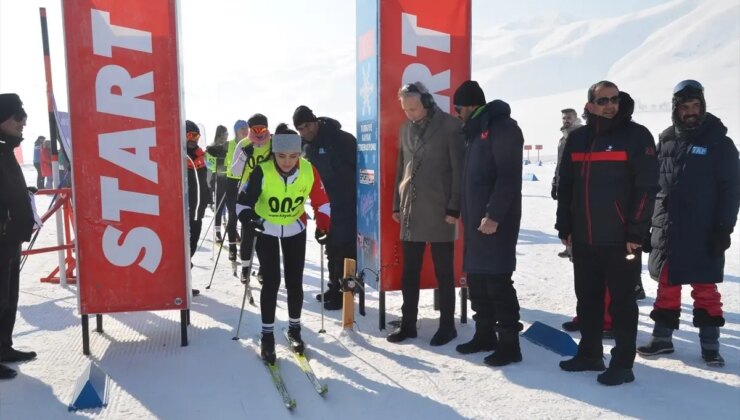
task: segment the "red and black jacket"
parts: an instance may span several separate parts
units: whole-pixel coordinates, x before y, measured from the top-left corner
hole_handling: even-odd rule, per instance
[[[573,242],[591,245],[623,245],[626,241],[641,244],[648,233],[658,186],[658,166],[653,137],[647,129],[631,120],[634,103],[628,94],[621,92],[620,110],[614,118],[610,119],[587,113],[587,124],[571,133],[566,144],[559,170],[558,203],[556,229],[563,240],[571,234]]]

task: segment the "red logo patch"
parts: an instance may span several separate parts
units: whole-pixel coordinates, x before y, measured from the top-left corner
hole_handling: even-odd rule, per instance
[[[488,137],[489,131],[487,130],[481,133],[481,139],[486,140]]]

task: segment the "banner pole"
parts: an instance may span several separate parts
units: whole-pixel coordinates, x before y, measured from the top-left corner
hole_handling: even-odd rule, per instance
[[[53,108],[53,88],[49,42],[46,12],[46,8],[39,8],[43,48],[48,112],[50,141],[51,141],[52,167],[53,184],[54,188],[61,188],[60,181],[57,144],[58,138],[57,126]],[[66,262],[64,250],[58,251],[58,258],[60,285],[67,286],[66,269]],[[57,245],[64,245],[63,221],[64,217],[64,213],[57,213],[56,218],[57,240]]]

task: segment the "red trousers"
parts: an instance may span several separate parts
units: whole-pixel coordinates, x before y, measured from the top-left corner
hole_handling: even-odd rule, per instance
[[[721,297],[716,284],[708,283],[710,284],[691,284],[692,290],[691,294],[694,304],[694,309],[704,309],[710,316],[723,317]],[[668,283],[668,263],[665,263],[660,275],[656,298],[654,306],[655,309],[680,310],[682,285],[672,285]]]
[[[605,295],[604,318],[604,330],[609,332],[612,328],[612,320],[609,309],[611,300],[609,292],[607,287]],[[578,318],[579,317],[575,316],[572,321],[578,323]]]

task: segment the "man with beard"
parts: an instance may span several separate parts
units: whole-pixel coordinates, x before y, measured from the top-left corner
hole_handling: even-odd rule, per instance
[[[524,139],[517,122],[510,117],[510,106],[499,99],[486,104],[484,93],[476,81],[466,81],[456,90],[453,98],[455,110],[464,123],[466,146],[462,177],[462,196],[461,200],[464,241],[463,271],[466,272],[472,308],[475,312],[475,333],[471,341],[457,346],[456,350],[463,354],[494,350],[483,362],[494,367],[522,361],[518,334],[522,329],[519,303],[512,279],[516,266],[516,245],[521,222],[522,154]]]
[[[598,382],[607,385],[617,385],[634,381],[633,367],[635,355],[638,313],[635,297],[638,277],[641,270],[640,248],[648,232],[658,181],[658,168],[653,138],[647,129],[631,120],[634,104],[630,96],[608,81],[600,81],[589,87],[586,108],[586,125],[572,132],[565,147],[559,172],[557,217],[556,228],[563,243],[573,246],[574,279],[581,338],[576,357],[559,363],[562,370],[569,371],[604,371],[602,335],[604,321],[605,289],[609,291],[611,298],[610,309],[615,342],[609,368],[598,376]]]
[[[559,169],[563,151],[569,134],[577,128],[582,126],[581,120],[577,115],[575,110],[571,108],[566,108],[561,111],[562,117],[562,126],[560,130],[562,134],[562,136],[558,142],[557,151],[557,161],[554,176],[552,182],[551,196],[553,200],[557,200],[558,172]],[[566,245],[566,248],[558,254],[559,257],[564,258],[572,258],[571,247]]]
[[[32,351],[26,352],[13,349],[12,335],[15,322],[19,296],[21,243],[30,240],[34,226],[34,214],[23,174],[14,154],[14,149],[20,145],[27,116],[19,96],[15,94],[0,94],[0,375],[0,379],[10,379],[16,376],[17,372],[1,363],[15,363],[35,359],[36,353]]]
[[[293,117],[294,125],[305,142],[306,159],[316,168],[322,179],[332,206],[332,229],[328,237],[321,231],[316,231],[316,238],[319,243],[325,243],[329,274],[328,291],[323,295],[316,295],[317,299],[323,302],[325,310],[340,310],[343,302],[339,283],[343,275],[345,258],[356,259],[357,215],[356,207],[357,195],[356,182],[357,142],[354,136],[342,130],[339,121],[326,117],[317,118],[311,109],[302,104],[295,111]]]
[[[691,284],[694,304],[693,325],[698,326],[702,358],[709,366],[720,367],[725,365],[719,350],[719,328],[725,324],[721,299],[716,283],[722,282],[726,251],[729,247],[740,204],[740,178],[738,151],[733,142],[727,135],[727,129],[717,117],[707,112],[703,86],[695,80],[684,80],[674,87],[672,125],[660,134],[657,152],[660,165],[660,186],[652,221],[652,233],[650,243],[645,246],[650,251],[649,268],[651,277],[659,281],[654,308],[650,315],[655,322],[652,338],[648,344],[637,349],[641,355],[652,356],[674,352],[672,337],[673,330],[678,329],[681,309],[681,285]]]

